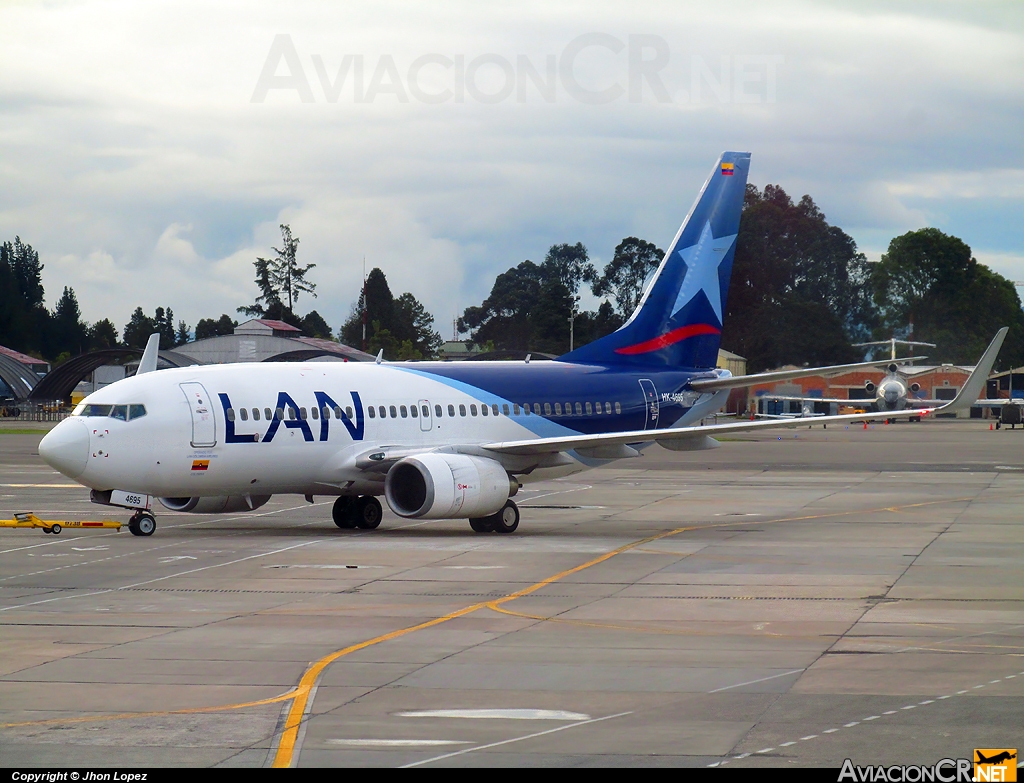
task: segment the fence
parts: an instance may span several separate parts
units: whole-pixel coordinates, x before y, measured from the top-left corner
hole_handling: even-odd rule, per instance
[[[71,414],[71,409],[59,401],[48,402],[14,401],[7,400],[0,403],[0,419],[7,421],[57,422]]]

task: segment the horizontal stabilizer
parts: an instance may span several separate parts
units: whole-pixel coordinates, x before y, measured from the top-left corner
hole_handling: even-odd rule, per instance
[[[713,379],[693,380],[688,387],[696,391],[709,392],[782,381],[818,375],[828,376],[857,371],[874,369],[890,364],[891,360],[874,361],[852,364],[767,372],[740,376],[729,376]],[[913,357],[909,359],[901,359],[900,362],[919,361],[928,357]]]

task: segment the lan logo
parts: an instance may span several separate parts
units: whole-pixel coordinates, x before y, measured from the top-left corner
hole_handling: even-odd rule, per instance
[[[1017,781],[1017,749],[1005,749],[975,748],[975,752],[973,780],[977,782],[989,782],[1008,783]]]
[[[198,471],[207,471],[209,467],[210,460],[206,459],[195,459],[192,463],[191,471],[197,472]]]

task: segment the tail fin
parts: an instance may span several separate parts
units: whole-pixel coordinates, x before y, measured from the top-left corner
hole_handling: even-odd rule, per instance
[[[562,361],[601,364],[713,368],[716,364],[725,307],[750,162],[750,153],[723,152],[646,290],[637,308],[625,325],[615,332],[560,357]]]

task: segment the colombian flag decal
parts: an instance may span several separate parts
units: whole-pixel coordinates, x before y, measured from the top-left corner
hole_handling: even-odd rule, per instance
[[[210,460],[206,459],[195,459],[192,463],[191,471],[204,471],[208,470]]]
[[[723,162],[721,166],[721,172],[723,176],[733,176],[734,172],[734,164],[727,162]]]

